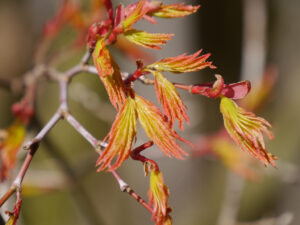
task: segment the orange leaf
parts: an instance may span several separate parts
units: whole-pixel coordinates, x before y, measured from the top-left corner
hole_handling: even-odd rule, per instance
[[[175,119],[178,119],[179,123],[179,127],[183,130],[183,121],[189,122],[189,118],[186,112],[186,107],[182,101],[176,89],[173,84],[169,81],[159,72],[155,71],[151,71],[151,72],[155,77],[155,85],[156,93],[158,98],[161,103],[164,114],[169,118],[171,125],[173,125],[175,121]]]
[[[111,102],[116,109],[119,109],[124,104],[126,96],[125,91],[125,86],[122,80],[120,70],[118,66],[109,52],[106,47],[103,39],[99,39],[97,42],[96,47],[93,53],[93,60],[98,72],[99,76],[103,83],[108,93]]]
[[[128,14],[126,18],[122,21],[123,31],[127,31],[131,29],[134,23],[135,23],[143,17],[147,12],[148,11],[144,9],[144,1],[142,0],[138,0],[140,1],[136,4],[134,9]],[[124,10],[128,10],[127,8]]]
[[[182,141],[186,141],[178,135],[170,126],[169,124],[164,118],[158,107],[157,107],[152,103],[141,97],[136,95],[136,103],[138,115],[139,120],[148,137],[169,157],[173,156],[180,159],[183,159],[182,155],[188,155],[180,147],[177,143],[175,139],[178,139]]]
[[[108,167],[114,158],[118,156],[116,163],[108,171],[114,170],[121,166],[124,160],[125,160],[129,157],[132,143],[136,135],[137,129],[137,121],[136,104],[134,98],[128,96],[125,103],[118,113],[115,120],[109,133],[109,141],[108,145],[99,158],[97,162],[97,166],[100,166],[98,171],[101,171]]]
[[[205,67],[215,68],[212,64],[212,62],[205,61],[209,58],[210,54],[207,54],[200,56],[201,50],[191,55],[188,55],[184,54],[174,57],[165,58],[146,67],[145,70],[150,69],[148,70],[166,71],[174,73],[194,72],[202,69],[207,68]]]

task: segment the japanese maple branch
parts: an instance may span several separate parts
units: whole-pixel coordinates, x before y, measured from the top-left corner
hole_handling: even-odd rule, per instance
[[[100,155],[101,153],[101,148],[106,148],[107,143],[99,141],[91,134],[70,114],[68,104],[68,84],[74,76],[82,72],[87,72],[96,73],[95,68],[87,64],[91,56],[91,51],[88,51],[83,57],[79,64],[75,66],[63,73],[61,73],[52,68],[48,68],[44,66],[34,68],[33,71],[35,71],[34,76],[29,76],[32,86],[28,85],[31,90],[26,90],[25,93],[29,93],[30,100],[34,102],[36,85],[39,77],[40,78],[46,71],[49,78],[59,83],[60,90],[59,94],[60,102],[59,108],[57,111],[49,121],[37,135],[30,142],[26,144],[24,148],[28,150],[26,158],[21,167],[19,173],[8,191],[0,199],[0,207],[17,191],[21,191],[21,185],[30,164],[39,146],[39,144],[45,136],[62,117],[93,146]],[[136,200],[150,212],[152,213],[152,208],[124,181],[116,171],[110,171],[118,183],[121,191],[126,192]]]

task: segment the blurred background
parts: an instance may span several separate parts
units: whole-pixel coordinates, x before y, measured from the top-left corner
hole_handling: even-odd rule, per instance
[[[261,106],[255,113],[272,123],[275,139],[266,143],[269,151],[278,157],[277,169],[256,165],[255,175],[257,179],[249,179],[235,170],[223,159],[210,154],[202,154],[202,146],[208,135],[216,134],[223,126],[222,116],[219,111],[219,101],[179,91],[188,109],[191,125],[186,127],[183,136],[197,145],[196,151],[185,145],[181,146],[191,154],[187,159],[182,161],[167,158],[153,146],[146,155],[157,160],[170,192],[170,204],[173,208],[172,217],[175,225],[232,225],[236,224],[295,225],[300,224],[300,193],[299,152],[300,142],[298,130],[300,124],[298,120],[300,113],[299,88],[300,76],[299,14],[300,0],[200,0],[198,1],[186,1],[186,4],[200,4],[201,8],[196,14],[180,19],[164,20],[159,18],[157,26],[142,21],[134,27],[152,32],[174,33],[175,37],[161,50],[146,51],[151,57],[149,62],[165,57],[194,52],[200,49],[205,53],[212,53],[211,59],[217,69],[188,74],[166,75],[170,80],[187,84],[215,81],[214,74],[221,74],[227,83],[248,79],[252,82],[253,90],[261,84],[266,76],[271,76],[271,81],[262,84],[262,90],[268,89],[270,82],[275,82]],[[65,224],[110,225],[147,225],[153,224],[150,214],[128,195],[121,192],[117,184],[110,174],[103,172],[97,174],[95,166],[97,155],[86,141],[63,120],[53,129],[42,143],[24,180],[23,203],[21,217],[18,224],[42,225]],[[44,24],[54,16],[62,1],[56,0],[0,0],[0,78],[11,79],[20,77],[34,66],[33,56],[41,37]],[[108,132],[115,116],[115,111],[108,101],[104,88],[97,76],[82,74],[75,78],[70,86],[71,112],[96,138],[103,139]],[[45,80],[38,87],[35,124],[29,127],[28,139],[37,133],[39,128],[44,125],[56,110],[58,105],[58,88],[56,84]],[[78,63],[86,47],[74,48],[67,47],[77,34],[72,28],[67,26],[52,43],[50,51],[54,52],[62,49],[63,54],[53,56],[53,66],[63,71]],[[146,200],[150,178],[144,176],[141,163],[128,159],[118,171],[124,179]],[[11,105],[20,98],[0,87],[0,127],[7,127],[13,120],[10,110]],[[128,59],[116,49],[111,49],[122,71],[133,72],[135,68],[135,62]],[[153,88],[138,83],[135,88],[138,93],[157,103]],[[2,215],[14,206],[11,199],[0,211]],[[7,190],[11,180],[0,185],[0,194]],[[142,133],[140,134],[136,146],[148,140]],[[24,158],[24,150],[19,153],[20,163]],[[83,0],[83,6],[87,8],[89,0]],[[166,5],[176,1],[164,1]],[[116,6],[120,1],[112,1]],[[121,1],[126,5],[131,1]]]

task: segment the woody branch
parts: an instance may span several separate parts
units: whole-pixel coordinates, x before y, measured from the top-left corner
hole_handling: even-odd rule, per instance
[[[21,84],[25,83],[25,80],[30,80],[30,83],[35,85],[27,85],[25,88],[25,93],[29,92],[28,88],[31,89],[31,100],[34,100],[35,94],[35,87],[40,78],[44,75],[54,81],[59,83],[59,89],[60,103],[58,109],[48,122],[32,140],[27,143],[24,147],[28,152],[26,157],[17,176],[9,189],[0,199],[0,208],[15,192],[20,193],[23,180],[35,154],[38,149],[40,143],[53,127],[62,119],[64,119],[78,132],[91,144],[98,154],[101,154],[103,148],[107,147],[107,143],[100,141],[87,131],[73,116],[69,111],[68,100],[68,85],[74,76],[82,72],[95,72],[95,68],[87,64],[91,56],[91,51],[87,51],[81,59],[80,63],[63,73],[58,71],[53,68],[44,66],[37,66],[29,73],[27,73],[26,79],[20,80]],[[126,192],[137,201],[151,213],[152,213],[152,209],[147,202],[144,201],[121,177],[114,169],[111,173],[116,180],[122,192]],[[11,86],[8,80],[6,84],[2,82],[0,85],[6,87]],[[40,72],[36,72],[36,68],[43,68],[38,70]]]

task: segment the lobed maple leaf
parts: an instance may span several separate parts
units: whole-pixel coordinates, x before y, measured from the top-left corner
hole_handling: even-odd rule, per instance
[[[206,54],[201,56],[199,56],[202,50],[201,50],[191,55],[188,55],[184,54],[174,57],[165,58],[159,61],[149,65],[145,68],[145,70],[149,69],[150,70],[165,71],[175,73],[193,72],[206,68],[206,67],[215,68],[212,64],[212,62],[208,62],[206,61],[210,56],[210,54]]]
[[[200,7],[201,6],[184,5],[184,3],[179,3],[177,4],[171,4],[163,5],[159,8],[155,10],[150,13],[148,13],[152,16],[160,17],[165,18],[175,18],[182,17],[195,13]]]
[[[125,160],[129,157],[132,143],[136,135],[137,129],[137,121],[136,104],[134,99],[130,96],[128,96],[124,104],[118,113],[115,120],[109,133],[109,141],[108,145],[99,158],[97,162],[97,166],[100,166],[97,171],[101,171],[108,167],[114,158],[118,156],[117,160],[113,166],[107,170],[109,171],[114,170],[121,166],[124,160]]]
[[[12,170],[15,166],[17,157],[16,156],[22,144],[25,137],[25,132],[26,134],[25,128],[21,120],[17,119],[13,123],[7,130],[2,130],[1,134],[2,138],[0,136],[0,181],[5,180],[8,176],[9,170]]]
[[[148,194],[149,200],[149,204],[154,207],[153,208],[152,218],[156,223],[156,225],[170,224],[171,220],[170,216],[168,215],[170,211],[170,209],[168,206],[169,191],[167,186],[165,185],[162,173],[158,170],[159,171],[152,171],[150,175],[150,188]],[[169,223],[164,223],[167,222]]]
[[[163,116],[158,107],[157,107],[152,103],[148,101],[140,96],[136,95],[136,102],[138,117],[140,122],[148,137],[169,157],[173,156],[180,159],[183,159],[182,155],[188,155],[180,147],[176,142],[175,138],[176,139],[187,142],[177,134],[170,126]]]
[[[167,34],[153,33],[149,33],[144,31],[134,30],[136,29],[132,29],[124,33],[125,37],[132,42],[138,45],[140,45],[146,48],[161,49],[161,47],[157,45],[165,45],[168,40],[170,40],[173,35],[174,34]]]
[[[184,119],[188,124],[189,122],[189,118],[186,112],[187,107],[185,106],[180,97],[176,89],[173,84],[164,77],[163,74],[157,71],[151,71],[155,78],[155,88],[158,99],[161,103],[164,114],[169,118],[171,126],[172,125],[173,125],[176,118],[179,122],[179,127],[183,130],[183,123]]]
[[[124,103],[126,98],[125,89],[124,83],[123,83],[119,67],[115,62],[109,51],[107,49],[105,45],[104,39],[99,39],[96,44],[96,47],[93,53],[93,60],[98,72],[99,76],[103,83],[109,96],[111,102],[116,109],[120,109]]]
[[[221,97],[221,101],[220,108],[222,115],[223,113],[224,124],[227,131],[231,137],[240,148],[251,153],[255,157],[261,161],[266,165],[269,163],[275,167],[275,163],[274,160],[278,158],[267,152],[264,141],[263,137],[263,133],[267,134],[270,139],[274,138],[272,134],[268,129],[272,127],[266,120],[260,117],[256,117],[253,113],[247,111],[240,107],[232,100],[226,97]]]

